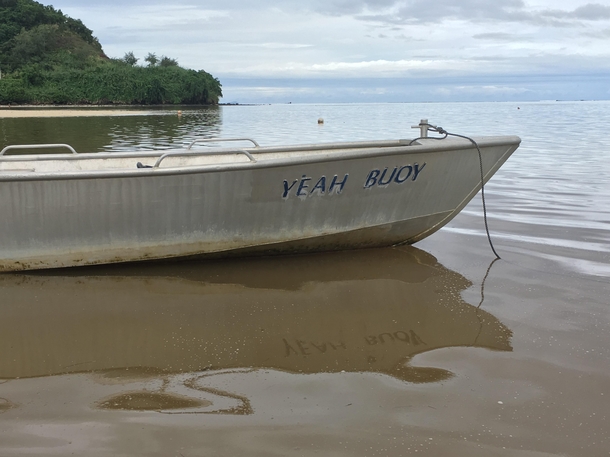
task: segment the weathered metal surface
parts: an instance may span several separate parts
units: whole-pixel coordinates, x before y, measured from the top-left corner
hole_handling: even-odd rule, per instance
[[[254,163],[239,150],[227,155],[227,150],[197,155],[166,157],[161,168],[136,168],[137,161],[153,166],[161,154],[83,154],[61,157],[53,156],[3,157],[0,162],[0,272],[201,255],[219,255],[288,252],[391,245],[402,242],[414,242],[434,232],[457,214],[480,189],[479,154],[466,140],[423,140],[425,144],[409,146],[407,141],[397,141],[246,149],[257,157]],[[518,137],[477,138],[482,152],[485,180],[489,179],[519,145]]]

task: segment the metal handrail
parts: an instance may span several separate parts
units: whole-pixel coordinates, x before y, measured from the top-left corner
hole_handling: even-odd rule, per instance
[[[186,149],[191,149],[193,145],[200,142],[204,143],[215,142],[227,142],[244,141],[248,141],[253,143],[256,148],[260,147],[258,143],[253,139],[249,138],[212,138],[208,139],[199,139],[195,140],[191,143],[189,145]]]
[[[152,168],[158,168],[160,164],[164,159],[168,157],[185,156],[210,155],[221,155],[236,154],[241,153],[246,155],[251,162],[258,162],[248,151],[244,150],[232,150],[230,151],[205,151],[183,152],[171,152],[161,155]]]
[[[13,149],[38,149],[59,148],[66,148],[70,150],[72,154],[78,154],[74,148],[69,145],[65,144],[33,144],[31,145],[10,145],[6,147],[0,151],[0,156],[4,155],[6,151]]]

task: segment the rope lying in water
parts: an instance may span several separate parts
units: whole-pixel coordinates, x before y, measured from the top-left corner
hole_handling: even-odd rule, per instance
[[[449,136],[459,137],[469,141],[476,147],[478,154],[480,167],[481,189],[481,195],[484,217],[484,221],[487,237],[492,251],[498,260],[500,257],[494,247],[489,230],[485,197],[484,188],[484,175],[481,150],[475,140],[469,137],[463,135],[446,132],[442,127],[429,124],[425,124],[431,132],[432,131],[445,136],[441,137],[420,137],[413,140],[408,144],[411,145],[418,140],[423,139],[443,140]]]

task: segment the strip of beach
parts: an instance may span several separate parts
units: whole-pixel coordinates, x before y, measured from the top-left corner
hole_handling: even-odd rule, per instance
[[[114,116],[137,116],[148,115],[161,112],[147,109],[132,109],[118,108],[78,107],[43,107],[39,108],[29,107],[14,107],[0,106],[0,119],[5,118],[39,118],[62,117],[91,117]]]

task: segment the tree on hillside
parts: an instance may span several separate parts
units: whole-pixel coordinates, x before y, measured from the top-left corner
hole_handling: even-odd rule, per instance
[[[33,0],[0,0],[0,67],[2,74],[0,81],[0,104],[22,103],[39,104],[215,104],[222,95],[221,83],[206,72],[190,70],[180,67],[175,59],[150,53],[144,58],[145,66],[137,65],[139,60],[131,51],[126,53],[122,59],[109,59],[104,55],[101,45],[88,28],[79,20],[72,19],[50,6],[45,6]]]
[[[149,67],[155,67],[159,60],[156,55],[157,54],[151,53],[149,53],[144,59],[148,64]]]
[[[166,56],[162,56],[159,62],[159,66],[164,67],[178,66],[178,61],[174,59],[170,58]]]
[[[11,40],[12,47],[8,53],[7,62],[11,68],[17,69],[27,64],[44,62],[51,63],[55,62],[55,53],[62,51],[69,53],[75,61],[83,61],[90,57],[96,57],[100,55],[100,51],[95,47],[83,41],[78,35],[55,24],[44,24],[35,27],[29,30],[23,30]]]
[[[92,31],[85,26],[80,20],[73,19],[63,14],[60,10],[56,10],[51,6],[45,6],[38,2],[31,0],[0,0],[0,45],[5,43],[20,33],[24,29],[28,30],[36,26],[43,24],[55,24],[74,33],[82,38],[86,42],[96,48],[101,52],[102,48],[97,39],[93,36]]]
[[[132,51],[130,51],[125,54],[123,58],[121,59],[120,60],[130,66],[135,66],[137,63],[139,59],[136,57]]]
[[[18,70],[25,65],[44,62],[52,65],[58,52],[65,54],[59,60],[78,61],[83,61],[92,56],[106,58],[99,42],[88,28],[79,20],[72,19],[50,6],[45,6],[33,0],[0,0],[0,64],[3,70],[7,72]]]

